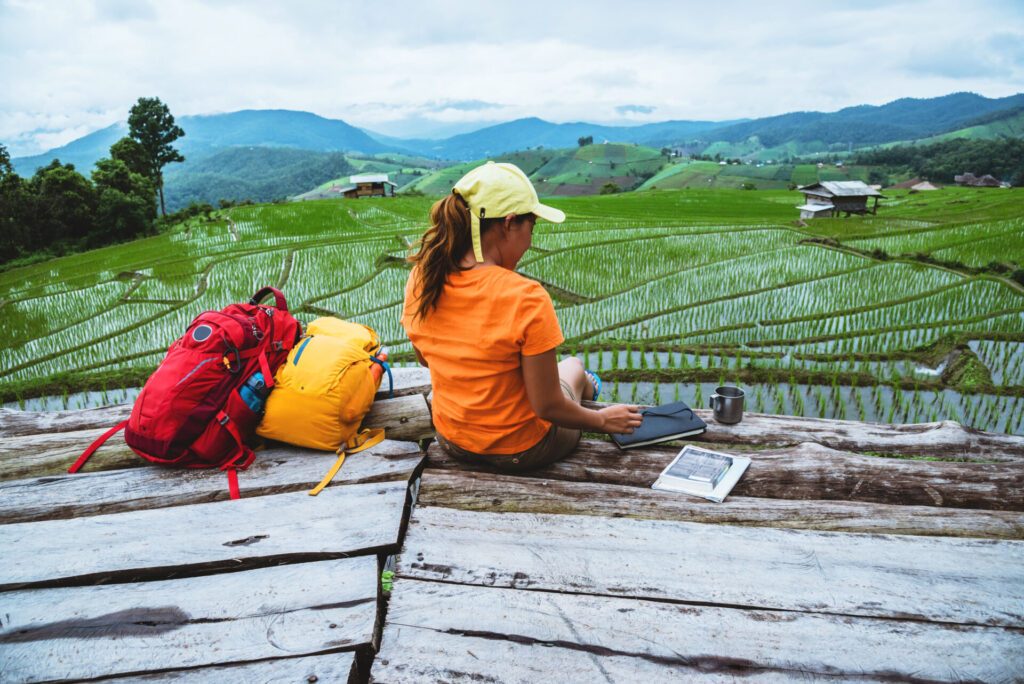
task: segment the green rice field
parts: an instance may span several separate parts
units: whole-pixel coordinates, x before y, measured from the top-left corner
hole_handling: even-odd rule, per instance
[[[549,288],[566,338],[562,353],[580,356],[604,377],[607,399],[642,402],[686,401],[702,407],[715,386],[728,381],[747,388],[749,411],[899,423],[950,419],[982,429],[1024,434],[1024,291],[1012,275],[1024,265],[1024,199],[1019,190],[947,188],[930,194],[887,191],[877,216],[797,222],[800,194],[788,190],[683,189],[551,199],[570,216],[561,227],[540,224],[518,270]],[[64,408],[127,401],[196,314],[245,299],[264,284],[280,286],[300,320],[333,314],[375,327],[399,363],[412,363],[411,349],[398,322],[407,269],[403,256],[424,227],[432,197],[401,197],[375,200],[330,200],[234,207],[208,220],[194,219],[156,237],[0,272],[0,393],[9,407]],[[736,170],[778,184],[808,169],[769,167]]]

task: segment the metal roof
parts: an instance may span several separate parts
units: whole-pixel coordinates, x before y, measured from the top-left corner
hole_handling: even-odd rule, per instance
[[[387,183],[393,185],[397,185],[389,180],[388,174],[362,174],[360,175],[356,175],[350,176],[350,183]]]
[[[817,188],[821,188],[825,190],[833,196],[838,196],[842,197],[851,196],[882,196],[880,193],[873,189],[862,181],[823,181],[811,185],[800,187],[799,191],[805,191]]]

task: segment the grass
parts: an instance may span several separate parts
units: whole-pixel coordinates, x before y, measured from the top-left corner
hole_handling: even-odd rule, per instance
[[[559,156],[549,149],[515,154],[515,160],[558,187],[592,180],[595,166],[606,172],[661,166],[648,183],[660,189],[606,196],[557,197],[547,200],[570,217],[561,227],[539,224],[520,271],[549,286],[568,343],[564,353],[585,351],[623,392],[643,395],[645,382],[655,383],[651,399],[681,398],[701,405],[697,387],[726,378],[758,386],[751,396],[764,410],[885,420],[952,418],[980,427],[1018,430],[1024,417],[1024,395],[1024,293],[970,269],[994,259],[1020,264],[1022,204],[1017,190],[945,189],[935,193],[888,192],[879,215],[795,223],[800,194],[784,190],[662,189],[662,185],[712,176],[712,185],[737,182],[776,183],[822,176],[816,166],[769,165],[665,164],[658,151],[636,146],[593,145]],[[0,272],[0,302],[6,322],[0,337],[0,393],[6,398],[72,392],[104,383],[139,382],[159,361],[164,350],[200,311],[247,299],[260,285],[281,285],[301,320],[333,314],[374,326],[400,362],[413,357],[397,319],[408,270],[402,260],[407,244],[423,231],[433,196],[352,201],[336,200],[237,207],[220,212],[210,221],[192,220],[156,237]],[[444,170],[432,176],[441,193],[451,190]],[[911,262],[919,252],[943,264]],[[920,391],[944,397],[926,406]],[[465,169],[446,170],[456,179]]]

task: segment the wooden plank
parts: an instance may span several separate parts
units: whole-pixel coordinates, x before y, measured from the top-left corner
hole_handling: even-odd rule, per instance
[[[513,476],[478,472],[428,470],[421,480],[417,505],[446,507],[470,511],[565,514],[697,522],[703,523],[851,532],[987,538],[994,539],[1024,539],[1024,513],[835,501],[795,501],[731,495],[721,505],[695,497],[638,487]]]
[[[0,525],[0,548],[15,549],[0,567],[0,590],[37,585],[65,585],[162,578],[232,568],[244,568],[397,551],[407,493],[406,482],[386,482],[328,488],[315,498],[303,492],[73,519]]]
[[[753,461],[733,491],[734,495],[781,499],[861,501],[897,505],[915,505],[1024,511],[1024,469],[1019,464],[944,462],[875,457],[834,450],[814,443],[805,443],[795,447],[746,453]],[[567,459],[526,475],[551,479],[593,482],[649,488],[678,452],[678,447],[651,447],[621,451],[610,442],[585,439]],[[468,465],[454,460],[435,443],[428,450],[429,468],[494,471],[483,465]]]
[[[403,579],[395,582],[380,650],[371,671],[371,681],[395,683],[433,681],[458,682],[539,682],[570,673],[572,681],[590,682],[735,681],[774,681],[813,680],[873,682],[1012,681],[1024,670],[1024,636],[1017,630],[703,606],[682,606],[646,601],[446,584]]]
[[[120,676],[110,679],[105,677],[94,681],[139,682],[187,682],[191,684],[222,684],[226,682],[251,682],[283,684],[288,683],[322,682],[326,683],[352,681],[356,661],[354,652],[349,651],[317,656],[278,659],[240,665],[224,665],[137,675],[127,678]]]
[[[89,587],[16,591],[1,595],[3,625],[0,631],[0,657],[5,681],[56,681],[79,680],[124,673],[137,673],[370,648],[377,615],[377,561],[372,556],[268,568],[169,581]]]
[[[113,421],[100,428],[52,433],[43,433],[0,439],[0,480],[6,480],[62,474],[87,447],[117,421]],[[428,406],[422,395],[410,395],[376,402],[364,420],[365,427],[384,428],[388,438],[401,441],[416,441],[434,435]],[[108,470],[148,465],[128,448],[121,435],[115,435],[87,462],[86,471]]]
[[[400,576],[457,583],[653,599],[679,602],[850,615],[915,619],[977,625],[1024,627],[1024,542],[822,532],[644,520],[611,519],[589,516],[469,512],[437,507],[418,507],[413,514],[398,565]]]
[[[0,524],[49,519],[74,518],[134,510],[169,507],[229,499],[225,473],[215,469],[172,469],[151,466],[0,482]],[[240,494],[245,498],[310,489],[319,482],[335,459],[335,454],[291,447],[279,446],[257,452],[257,460],[246,470],[239,473]],[[416,443],[386,440],[380,444],[349,457],[330,486],[396,480],[407,481],[418,471],[425,458]]]
[[[34,434],[77,431],[111,426],[127,419],[131,411],[132,404],[123,404],[100,408],[52,412],[34,412],[0,408],[0,438],[13,437]],[[394,397],[428,393],[430,389],[430,378],[428,368],[393,368],[395,386]],[[387,390],[388,384],[385,376],[381,390],[376,395],[377,402],[390,398]]]
[[[708,409],[695,409],[695,413],[707,423],[708,429],[699,441],[717,443],[785,447],[807,442],[815,442],[838,450],[879,452],[891,454],[932,456],[973,461],[1019,461],[1024,460],[1024,437],[976,430],[953,421],[899,425],[763,414],[745,412],[741,423],[733,425],[718,424]],[[600,408],[608,404],[584,402],[587,407]]]

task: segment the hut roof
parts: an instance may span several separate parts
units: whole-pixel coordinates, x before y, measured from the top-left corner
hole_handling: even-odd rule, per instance
[[[362,174],[358,175],[354,175],[350,177],[350,183],[386,183],[395,186],[396,184],[390,181],[387,174]]]
[[[818,191],[817,194],[826,194],[829,196],[846,197],[855,196],[872,196],[883,197],[880,193],[861,181],[824,181],[797,188],[802,192],[813,192]]]

